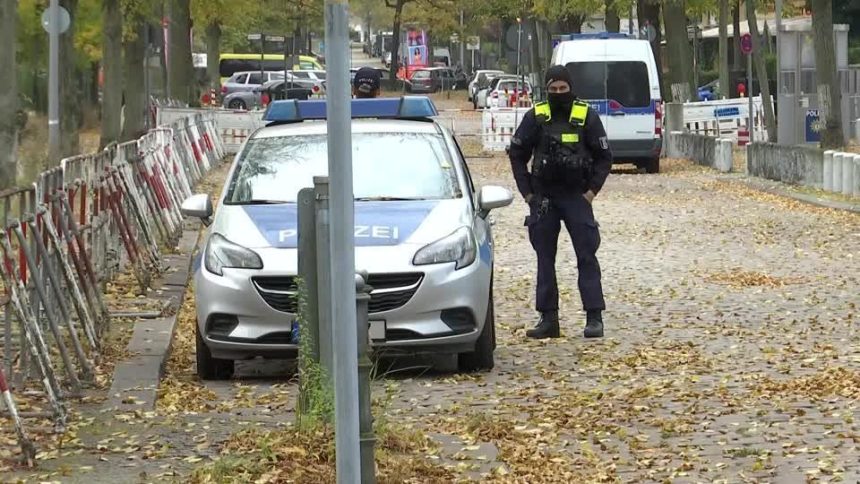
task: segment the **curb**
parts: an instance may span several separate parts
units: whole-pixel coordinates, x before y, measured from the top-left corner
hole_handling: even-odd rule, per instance
[[[179,244],[179,255],[165,255],[163,259],[167,269],[156,289],[161,291],[164,299],[169,302],[168,309],[172,315],[155,319],[139,319],[134,323],[133,334],[127,348],[131,356],[117,364],[114,371],[107,401],[102,405],[101,410],[122,412],[141,411],[154,411],[159,388],[165,365],[170,354],[179,311],[186,292],[200,233],[199,228],[192,230],[184,229]]]
[[[807,204],[824,208],[847,211],[854,213],[860,213],[860,203],[852,203],[823,198],[812,195],[796,192],[790,189],[786,188],[784,184],[776,182],[747,178],[726,177],[725,176],[716,178],[721,181],[729,181],[738,182],[750,188],[774,195],[792,199]]]

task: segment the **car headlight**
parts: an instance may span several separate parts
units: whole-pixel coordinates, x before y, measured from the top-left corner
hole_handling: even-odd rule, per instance
[[[465,226],[458,229],[451,234],[420,249],[416,253],[413,259],[413,265],[421,265],[451,262],[455,262],[455,269],[460,269],[470,265],[476,260],[477,249],[475,239],[471,229]]]
[[[219,275],[223,275],[222,269],[229,268],[262,269],[263,265],[262,261],[259,255],[253,251],[230,241],[220,234],[214,233],[210,238],[206,247],[204,259],[205,267],[209,272]]]

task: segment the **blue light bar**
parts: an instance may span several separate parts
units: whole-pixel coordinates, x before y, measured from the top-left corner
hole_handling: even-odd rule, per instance
[[[396,98],[353,99],[351,103],[352,119],[369,118],[400,119],[419,119],[437,116],[438,112],[433,103],[427,96],[404,96]],[[309,100],[305,101],[293,100],[282,100],[272,102],[268,107],[263,117],[264,121],[271,123],[278,122],[298,122],[308,120],[327,120],[326,100]]]
[[[625,33],[597,32],[595,33],[590,33],[568,34],[570,40],[601,39],[628,39],[632,38],[629,34]]]

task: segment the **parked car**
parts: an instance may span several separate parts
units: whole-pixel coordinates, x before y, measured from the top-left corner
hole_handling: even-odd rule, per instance
[[[226,82],[222,84],[221,93],[224,97],[232,93],[242,91],[251,91],[256,87],[258,87],[269,81],[279,79],[283,80],[285,76],[283,71],[251,71],[249,72],[238,72],[233,74]]]
[[[662,145],[663,105],[661,96],[659,75],[651,46],[647,40],[632,39],[623,34],[574,34],[574,39],[560,42],[555,49],[551,61],[552,65],[566,65],[571,74],[574,88],[579,98],[589,102],[592,108],[598,112],[607,133],[608,141],[616,163],[632,163],[650,173],[658,173]]]
[[[305,100],[316,94],[315,89],[315,82],[309,79],[284,79],[270,81],[249,91],[240,91],[229,94],[223,99],[223,104],[227,109],[244,110],[260,109],[267,106],[272,100],[283,99],[298,99]]]
[[[487,75],[501,75],[505,72],[498,70],[477,70],[474,74],[469,81],[468,86],[468,101],[474,101],[474,98],[478,90],[479,84],[483,75],[483,79],[487,79]]]
[[[488,85],[478,91],[473,102],[475,109],[485,109],[489,107],[489,100],[490,94],[501,80],[505,79],[512,80],[516,80],[518,76],[507,74],[503,74],[492,77],[487,77],[488,81]]]
[[[716,79],[702,86],[697,88],[699,100],[704,101],[711,101],[716,99],[720,95],[718,95],[720,88],[719,79]]]
[[[530,84],[527,80],[524,84],[521,79],[513,78],[500,78],[494,89],[488,92],[487,104],[489,108],[500,107],[512,107],[503,104],[509,99],[514,95],[518,96],[523,92],[529,95],[533,92]]]
[[[433,93],[440,92],[447,89],[452,90],[456,88],[456,82],[453,71],[448,68],[427,68],[415,70],[407,85],[408,91],[414,93]]]
[[[509,205],[513,197],[508,189],[496,186],[475,187],[466,162],[450,130],[432,120],[438,113],[430,100],[412,97],[362,100],[362,117],[351,120],[355,208],[355,266],[368,271],[370,284],[369,319],[372,350],[378,353],[456,355],[461,371],[487,370],[494,367],[495,331],[493,284],[494,245],[489,211]],[[208,225],[194,277],[194,295],[196,303],[196,359],[198,375],[203,379],[230,378],[236,361],[258,357],[295,358],[298,352],[297,287],[297,255],[298,225],[296,207],[298,190],[313,185],[313,177],[327,175],[327,146],[324,102],[299,100],[299,106],[271,104],[263,120],[271,124],[254,132],[236,155],[216,210],[207,194],[194,195],[182,204],[183,215],[202,218]]]

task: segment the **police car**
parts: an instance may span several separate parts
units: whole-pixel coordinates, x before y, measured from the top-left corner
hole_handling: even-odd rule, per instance
[[[461,371],[493,368],[495,341],[493,301],[493,242],[489,211],[511,204],[513,194],[505,188],[491,185],[476,189],[464,158],[452,133],[432,120],[438,113],[428,97],[409,96],[401,98],[353,99],[352,104],[356,268],[367,271],[372,291],[369,306],[373,346],[376,350],[414,353],[457,354]],[[256,357],[289,358],[297,354],[296,310],[297,238],[297,195],[300,189],[313,186],[313,177],[327,175],[325,101],[289,101],[274,101],[265,114],[268,125],[251,135],[235,158],[213,219],[212,203],[206,195],[196,195],[183,202],[183,213],[209,223],[200,263],[194,274],[197,309],[197,372],[203,378],[225,378],[233,374],[234,361]]]

